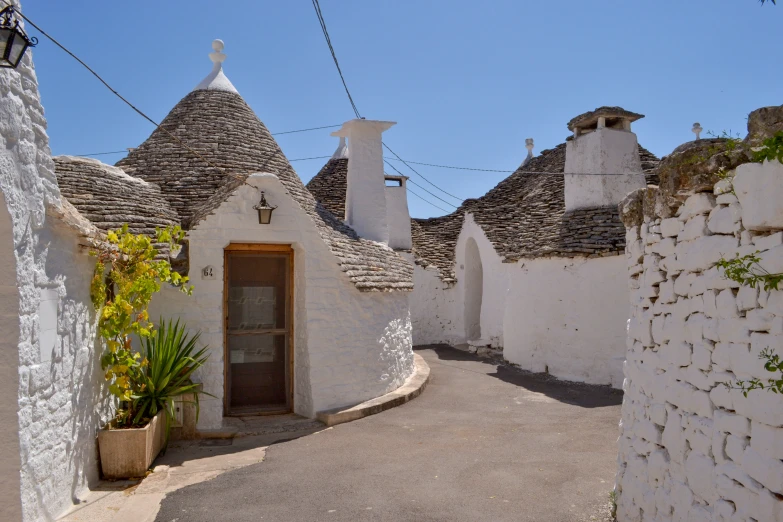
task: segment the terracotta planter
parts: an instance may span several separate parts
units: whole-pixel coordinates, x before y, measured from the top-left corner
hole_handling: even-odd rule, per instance
[[[105,478],[116,479],[143,477],[162,448],[165,440],[165,427],[166,420],[164,411],[160,411],[146,427],[134,429],[105,429],[98,432],[98,440],[102,471]]]

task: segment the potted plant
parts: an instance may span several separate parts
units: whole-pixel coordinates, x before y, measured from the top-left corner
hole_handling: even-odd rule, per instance
[[[110,393],[117,399],[115,416],[99,434],[99,445],[104,475],[111,478],[124,478],[142,475],[165,443],[168,423],[164,412],[176,389],[166,391],[171,398],[161,401],[160,388],[164,379],[172,380],[171,370],[177,371],[174,380],[184,386],[179,374],[185,370],[187,380],[204,361],[204,351],[193,352],[198,335],[191,338],[184,335],[184,326],[176,325],[177,333],[170,340],[171,324],[156,334],[147,310],[153,295],[159,291],[162,284],[167,283],[190,295],[193,289],[187,285],[188,278],[173,271],[167,259],[163,259],[155,245],[167,245],[173,252],[185,234],[179,227],[157,229],[155,240],[143,234],[132,234],[125,224],[120,230],[107,232],[106,242],[90,252],[97,260],[91,286],[91,297],[98,313],[98,332],[105,342],[105,350],[101,360]],[[169,350],[157,351],[159,337],[163,343],[177,340],[183,342],[173,353]],[[144,351],[133,350],[131,340],[134,335],[141,339]],[[150,395],[149,383],[155,383],[154,395]],[[153,340],[155,345],[152,349],[147,341]]]
[[[134,391],[127,407],[127,426],[123,429],[111,429],[99,431],[99,444],[103,475],[109,478],[122,478],[142,476],[160,451],[166,446],[171,425],[174,418],[174,399],[186,394],[193,395],[198,417],[199,385],[193,382],[191,378],[194,372],[204,364],[208,357],[207,348],[197,349],[200,332],[189,336],[184,325],[179,322],[165,321],[161,319],[159,327],[153,334],[142,339],[143,347],[141,353],[144,362],[134,376]]]

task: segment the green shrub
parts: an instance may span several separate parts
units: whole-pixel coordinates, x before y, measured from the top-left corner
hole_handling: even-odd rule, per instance
[[[136,376],[136,390],[132,396],[131,407],[131,421],[133,425],[144,425],[160,411],[165,411],[167,419],[167,431],[175,415],[174,399],[184,394],[193,393],[198,417],[198,397],[201,392],[191,378],[194,372],[204,364],[209,356],[207,347],[198,348],[197,343],[200,336],[200,332],[193,335],[187,334],[185,325],[178,320],[174,322],[161,319],[158,328],[152,335],[142,338],[142,354],[146,362]]]

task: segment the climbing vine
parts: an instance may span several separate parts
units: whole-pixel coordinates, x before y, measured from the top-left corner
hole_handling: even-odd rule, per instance
[[[108,232],[106,244],[92,250],[90,254],[98,258],[91,283],[91,296],[93,304],[99,313],[98,331],[106,343],[106,349],[101,359],[101,364],[111,393],[121,401],[116,420],[117,425],[126,424],[128,409],[124,406],[130,402],[138,384],[138,372],[149,363],[131,348],[131,335],[135,334],[142,338],[149,337],[155,328],[149,318],[148,307],[153,295],[159,291],[162,283],[169,283],[188,295],[192,294],[192,287],[187,285],[188,278],[172,270],[167,260],[159,259],[156,244],[168,245],[172,249],[177,248],[185,234],[179,226],[156,230],[155,241],[145,234],[132,234],[126,224],[120,230]]]
[[[717,264],[718,268],[722,270],[726,278],[752,288],[761,288],[766,291],[777,290],[783,281],[783,273],[770,273],[760,265],[761,259],[753,253],[742,257],[738,256],[731,260],[721,259]],[[759,358],[765,361],[764,366],[765,370],[778,375],[765,380],[755,378],[745,381],[739,381],[732,383],[721,383],[728,388],[741,390],[745,398],[749,392],[756,389],[765,389],[774,393],[783,393],[783,360],[772,349],[766,348],[759,353]]]

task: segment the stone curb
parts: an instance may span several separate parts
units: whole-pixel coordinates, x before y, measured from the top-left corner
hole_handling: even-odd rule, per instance
[[[343,423],[350,422],[365,417],[376,414],[401,405],[419,396],[428,384],[430,376],[430,367],[420,355],[414,353],[414,371],[404,384],[397,389],[382,396],[369,400],[347,409],[341,410],[330,410],[317,413],[317,419],[330,427]]]

